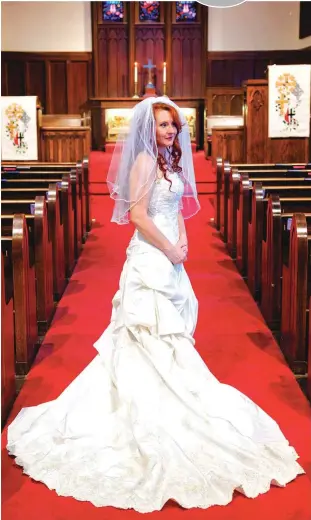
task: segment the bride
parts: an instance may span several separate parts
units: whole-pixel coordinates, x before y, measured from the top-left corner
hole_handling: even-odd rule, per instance
[[[271,485],[284,486],[304,471],[297,461],[298,455],[288,442],[273,419],[237,389],[219,382],[209,370],[195,349],[193,336],[197,319],[197,301],[183,265],[188,248],[184,219],[192,216],[200,209],[197,197],[188,127],[179,108],[166,97],[146,99],[137,105],[133,112],[128,136],[117,143],[108,175],[108,186],[115,203],[112,221],[122,225],[132,221],[136,229],[127,250],[127,256],[120,279],[119,291],[114,295],[111,322],[95,344],[98,354],[93,360],[56,400],[23,409],[9,426],[7,448],[28,475],[64,496],[92,502],[96,506],[113,506],[126,509],[131,508],[143,513],[161,509],[168,500],[173,499],[185,508],[207,508],[213,505],[227,505],[236,490],[252,499],[268,491]]]

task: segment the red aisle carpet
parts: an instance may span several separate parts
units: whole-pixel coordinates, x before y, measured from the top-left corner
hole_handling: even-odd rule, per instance
[[[186,266],[199,301],[199,319],[196,335],[196,347],[211,370],[222,382],[234,386],[250,397],[277,421],[288,439],[300,455],[300,462],[309,474],[299,477],[284,489],[274,487],[267,493],[252,500],[238,494],[227,507],[214,507],[207,510],[183,510],[176,504],[170,503],[160,512],[149,514],[151,518],[166,520],[311,520],[311,452],[310,448],[311,428],[310,407],[286,365],[256,306],[210,222],[213,212],[209,195],[200,195],[202,211],[187,223],[190,246],[189,260]],[[58,307],[54,321],[39,352],[37,359],[22,390],[15,403],[10,421],[23,406],[30,406],[55,398],[96,355],[92,345],[109,322],[112,296],[117,289],[120,272],[125,256],[125,249],[132,232],[130,225],[118,227],[109,223],[113,202],[105,195],[93,195],[92,213],[96,221],[63,298]],[[139,513],[111,508],[97,509],[89,503],[78,502],[70,498],[58,497],[54,492],[24,476],[20,468],[16,467],[5,451],[6,428],[2,435],[2,520],[126,520],[142,518]],[[109,158],[108,154],[91,154],[91,173],[93,181],[104,180]],[[198,179],[206,178],[212,182],[211,172],[202,154],[196,154],[195,161]]]

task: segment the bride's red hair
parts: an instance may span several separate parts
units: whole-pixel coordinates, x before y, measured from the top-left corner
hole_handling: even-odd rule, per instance
[[[171,153],[172,157],[171,168],[174,172],[180,173],[182,169],[179,165],[179,162],[182,154],[178,138],[178,134],[182,131],[182,124],[177,110],[172,106],[161,102],[153,104],[153,110],[154,116],[157,110],[164,110],[169,112],[175,125],[177,129],[177,133],[173,143]],[[159,152],[157,160],[159,168],[163,174],[164,178],[170,182],[172,182],[166,177],[167,169],[167,165],[165,160],[163,156]]]

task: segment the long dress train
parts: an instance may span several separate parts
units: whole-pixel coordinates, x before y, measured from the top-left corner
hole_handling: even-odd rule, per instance
[[[231,501],[235,489],[251,498],[269,490],[271,483],[282,487],[304,471],[297,461],[298,455],[288,442],[273,419],[237,389],[219,382],[209,370],[195,349],[193,336],[197,319],[197,301],[183,265],[172,265],[164,253],[147,243],[136,230],[127,250],[127,258],[121,275],[119,289],[113,299],[111,323],[95,344],[98,354],[56,400],[23,409],[9,427],[7,448],[28,475],[64,496],[92,502],[96,506],[112,506],[144,512],[159,510],[171,498],[185,508],[225,505]],[[164,178],[156,183],[150,201],[149,214],[161,231],[173,242],[178,241],[178,208],[184,185],[175,172],[171,176],[172,186]]]

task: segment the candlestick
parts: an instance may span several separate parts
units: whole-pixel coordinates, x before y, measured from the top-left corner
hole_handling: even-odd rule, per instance
[[[139,98],[138,91],[138,83],[136,82],[134,82],[134,94],[133,99],[137,99]]]
[[[136,62],[134,62],[134,94],[133,99],[137,99],[139,98],[138,91],[138,63]]]
[[[136,61],[134,64],[134,83],[138,83],[138,64]]]
[[[164,62],[163,67],[163,83],[166,83],[166,62]]]

